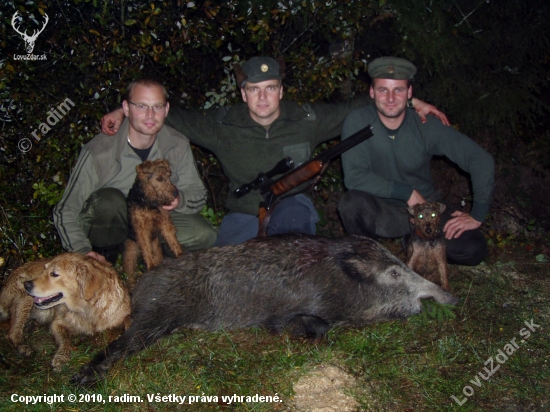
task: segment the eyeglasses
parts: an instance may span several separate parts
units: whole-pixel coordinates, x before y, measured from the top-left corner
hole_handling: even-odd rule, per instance
[[[253,95],[256,95],[260,93],[261,88],[257,86],[253,85],[247,85],[245,88],[246,92]],[[280,85],[269,85],[264,88],[264,89],[266,93],[271,94],[279,93]]]
[[[146,105],[142,103],[136,103],[128,101],[128,103],[129,103],[135,106],[138,111],[145,112],[150,108],[155,112],[161,112],[165,109],[166,105],[167,104],[159,105],[161,104],[153,105]]]

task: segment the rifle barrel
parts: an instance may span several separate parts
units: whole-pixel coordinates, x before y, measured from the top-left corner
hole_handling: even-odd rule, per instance
[[[315,160],[327,161],[343,153],[362,142],[374,135],[373,134],[372,126],[369,125],[355,133],[346,139],[337,144],[321,153],[312,159]]]

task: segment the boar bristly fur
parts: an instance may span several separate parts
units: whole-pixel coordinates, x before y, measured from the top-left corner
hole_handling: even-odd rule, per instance
[[[285,330],[296,336],[319,339],[333,326],[347,326],[360,327],[372,323],[399,318],[404,318],[420,312],[422,308],[420,299],[431,298],[441,303],[456,304],[457,298],[415,273],[378,243],[371,239],[359,237],[330,238],[295,234],[287,234],[254,239],[243,244],[209,249],[184,255],[178,259],[167,261],[149,272],[144,273],[137,283],[132,298],[133,320],[129,330],[72,378],[75,383],[87,385],[104,376],[112,363],[148,346],[160,338],[180,328],[200,329],[212,331],[252,327],[263,327],[281,334]]]

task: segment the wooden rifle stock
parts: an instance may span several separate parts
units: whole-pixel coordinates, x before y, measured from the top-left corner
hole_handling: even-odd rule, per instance
[[[280,196],[285,193],[315,177],[323,170],[324,162],[315,159],[302,165],[286,176],[275,181],[270,187],[270,189],[275,196]]]
[[[338,156],[367,139],[373,135],[372,127],[369,125],[351,136],[315,157],[313,159],[290,171],[275,181],[265,186],[261,189],[261,193],[265,200],[260,206],[259,217],[259,226],[258,237],[267,235],[266,230],[273,208],[276,204],[278,198],[293,189],[310,180],[322,174],[332,159]]]

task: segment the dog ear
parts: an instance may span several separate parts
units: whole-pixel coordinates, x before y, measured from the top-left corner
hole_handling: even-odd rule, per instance
[[[137,166],[136,167],[136,171],[139,175],[139,173],[146,174],[151,174],[154,167],[154,165],[152,161],[147,160]]]
[[[77,275],[76,279],[79,285],[82,297],[87,301],[91,300],[94,296],[98,288],[96,276],[91,268],[92,267],[89,262],[85,261],[88,259],[94,259],[90,257],[86,257],[84,261],[77,264],[78,265],[76,269]]]
[[[165,167],[169,168],[170,167],[170,163],[165,159],[158,159],[154,161],[155,165],[158,166]]]
[[[414,207],[408,207],[407,209],[410,215],[414,217],[415,214]]]
[[[444,212],[446,209],[446,205],[445,205],[441,203],[439,203],[439,212],[440,214]]]
[[[156,167],[159,170],[167,173],[171,173],[171,170],[169,161],[165,159],[158,159],[154,162]]]

